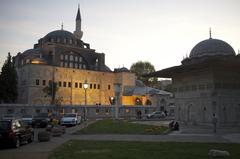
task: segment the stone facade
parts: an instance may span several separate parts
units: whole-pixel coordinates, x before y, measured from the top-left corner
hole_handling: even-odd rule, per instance
[[[18,103],[37,104],[35,105],[41,104],[43,105],[50,104],[51,98],[42,90],[48,86],[49,81],[54,80],[57,84],[56,100],[57,99],[61,98],[61,104],[66,105],[85,105],[85,91],[83,87],[83,83],[87,80],[89,86],[86,92],[87,101],[86,105],[96,105],[94,104],[110,105],[109,97],[115,97],[114,83],[120,83],[123,87],[127,85],[135,85],[135,76],[133,73],[125,72],[113,73],[115,72],[107,72],[84,70],[76,69],[59,67],[46,65],[33,64],[29,64],[18,69],[19,85],[19,94]]]

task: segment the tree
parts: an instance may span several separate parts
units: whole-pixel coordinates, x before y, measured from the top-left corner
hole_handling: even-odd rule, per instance
[[[155,69],[153,65],[149,62],[138,61],[138,62],[132,64],[130,68],[130,71],[136,74],[138,80],[141,80],[145,85],[154,87],[155,86],[157,82],[157,78],[155,77],[142,77],[143,74],[147,74],[153,72],[155,72]]]
[[[16,102],[18,96],[17,81],[17,74],[16,70],[12,61],[12,58],[9,52],[8,55],[8,56],[4,64],[3,65],[1,72],[0,79],[0,101],[6,103],[12,103]]]
[[[51,97],[51,104],[55,104],[56,100],[55,102],[56,95],[57,89],[58,91],[57,83],[55,82],[50,81],[48,87],[47,85],[44,89],[43,87],[43,92],[47,94],[46,95]]]

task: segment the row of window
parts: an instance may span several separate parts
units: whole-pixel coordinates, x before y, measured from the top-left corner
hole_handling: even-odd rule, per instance
[[[216,89],[240,89],[240,83],[217,83],[213,84],[209,83],[207,84],[192,85],[188,85],[183,87],[175,88],[177,87],[173,88],[174,93],[175,92],[181,92],[190,91],[203,90]]]
[[[77,41],[72,39],[62,38],[61,38],[57,37],[59,38],[54,39],[56,38],[49,38],[48,41],[50,42],[54,42],[68,44],[73,44],[77,45]]]
[[[79,63],[67,62],[62,62],[61,60],[60,65],[62,67],[66,67],[80,69],[86,69],[86,67],[87,69],[86,64]]]
[[[70,82],[62,81],[64,82],[60,81],[56,84],[58,84],[58,87],[67,87],[71,88],[72,86],[72,82]],[[89,84],[89,89],[100,89],[100,84],[90,83]],[[83,88],[83,83],[75,82],[74,83],[74,88]],[[36,85],[40,85],[40,80],[38,79],[36,79]],[[46,84],[46,80],[42,80],[42,85],[45,86]],[[111,85],[108,85],[108,90],[112,89],[111,88]],[[49,79],[48,84],[53,82],[51,81],[53,80],[50,80]]]
[[[69,55],[65,55],[61,54],[60,57],[61,60],[69,61],[82,62],[83,60],[84,59],[80,56]]]

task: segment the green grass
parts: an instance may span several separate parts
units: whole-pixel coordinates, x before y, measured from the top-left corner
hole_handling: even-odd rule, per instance
[[[85,128],[80,130],[73,134],[163,134],[167,132],[169,128],[165,127],[157,126],[145,125],[141,124],[129,123],[128,121],[120,120],[116,121],[112,120],[102,120],[94,123]]]
[[[189,143],[167,142],[132,142],[110,141],[91,141],[71,140],[58,147],[55,151],[50,154],[50,159],[111,159],[209,159],[208,154],[209,149],[215,149],[226,150],[230,152],[230,157],[223,159],[235,159],[239,158],[240,154],[239,148],[240,144],[212,143]]]

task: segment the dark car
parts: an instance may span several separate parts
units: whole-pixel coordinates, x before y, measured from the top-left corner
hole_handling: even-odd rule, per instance
[[[23,143],[29,143],[33,141],[34,137],[34,133],[33,129],[29,126],[24,125],[21,120],[15,119],[11,120],[0,120],[0,146],[4,147],[7,146],[12,146],[16,148],[17,148]]]
[[[48,113],[41,113],[37,114],[37,115],[33,117],[32,124],[33,127],[45,127],[49,124],[50,120],[50,116],[49,118]]]

